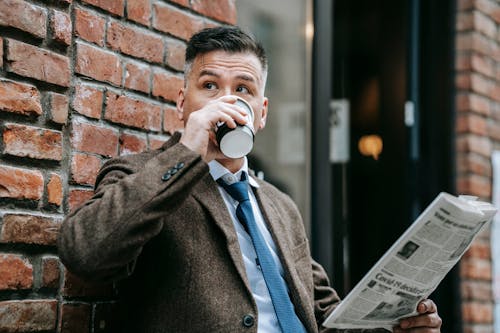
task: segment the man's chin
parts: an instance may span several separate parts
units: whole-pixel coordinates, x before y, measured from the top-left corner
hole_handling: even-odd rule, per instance
[[[243,165],[244,157],[236,158],[230,158],[220,153],[220,156],[219,153],[215,159],[218,162],[230,171],[233,172],[237,172]]]

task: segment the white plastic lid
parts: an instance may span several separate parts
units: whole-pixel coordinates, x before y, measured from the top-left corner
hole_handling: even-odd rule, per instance
[[[220,141],[219,147],[222,153],[226,156],[230,158],[240,158],[247,155],[251,151],[253,147],[253,134],[250,128],[243,126],[239,126],[231,131],[225,134]]]

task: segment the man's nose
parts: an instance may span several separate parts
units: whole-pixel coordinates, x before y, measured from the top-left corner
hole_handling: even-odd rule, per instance
[[[223,89],[221,89],[222,91],[223,96],[234,95],[231,89],[231,87],[223,87]]]

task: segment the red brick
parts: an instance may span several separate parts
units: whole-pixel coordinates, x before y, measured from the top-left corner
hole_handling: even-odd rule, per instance
[[[42,115],[42,110],[40,94],[36,87],[6,80],[0,79],[0,110],[17,113],[25,115]]]
[[[84,303],[63,303],[61,307],[61,314],[60,333],[88,333],[90,325],[91,319],[91,305]]]
[[[0,290],[30,289],[33,284],[33,269],[31,264],[27,260],[22,258],[20,255],[10,254],[0,254]]]
[[[161,147],[168,139],[168,138],[163,136],[149,135],[149,149],[157,149]]]
[[[460,71],[470,71],[472,67],[471,62],[471,54],[469,53],[457,53],[456,57],[455,58],[455,70]]]
[[[184,128],[184,122],[179,118],[180,113],[176,108],[172,107],[166,107],[164,111],[163,130],[169,134],[173,134],[174,132],[183,128]]]
[[[185,7],[189,7],[189,0],[170,0],[170,2],[178,4]]]
[[[474,11],[474,26],[475,30],[480,32],[489,37],[495,39],[496,37],[496,23],[491,18],[484,14],[479,11]]]
[[[161,37],[140,29],[124,25],[118,22],[113,22],[108,26],[107,39],[107,43],[109,47],[122,53],[146,60],[150,62],[161,63],[163,62],[164,43]]]
[[[179,9],[158,3],[154,3],[153,8],[154,13],[153,18],[153,27],[159,30],[187,40],[196,32],[202,29],[204,26],[203,19],[187,14]]]
[[[0,326],[3,332],[27,332],[50,331],[55,330],[57,315],[57,300],[45,299],[39,300],[22,300],[6,301],[0,302]]]
[[[490,260],[491,258],[491,248],[489,244],[489,242],[481,241],[483,240],[476,239],[465,253],[463,257],[465,258],[476,259],[474,258]]]
[[[83,2],[85,2],[105,10],[111,13],[119,16],[123,16],[124,14],[124,6],[125,0],[112,0],[114,1],[106,0],[83,0]]]
[[[500,6],[494,1],[488,0],[477,0],[473,2],[474,6],[474,8],[478,9],[479,11],[489,16],[494,17],[495,17],[494,13],[500,10]],[[500,23],[500,21],[497,22]]]
[[[50,111],[49,116],[52,121],[56,123],[62,124],[66,124],[68,117],[69,102],[67,97],[68,96],[51,92],[47,95],[49,95],[49,99]]]
[[[490,54],[493,59],[498,62],[499,60],[500,62],[500,46],[496,43],[490,43],[491,45],[491,52]]]
[[[493,84],[492,81],[481,75],[479,75],[474,73],[470,76],[470,80],[471,86],[469,87],[473,90],[472,91],[476,92],[485,96],[490,96],[490,94],[493,88]]]
[[[496,102],[493,102],[489,105],[491,105],[491,119],[496,122],[500,121],[500,103]]]
[[[456,51],[475,51],[483,55],[492,56],[494,53],[495,47],[488,38],[475,31],[471,31],[473,32],[461,33],[456,34]]]
[[[469,73],[457,73],[455,77],[455,87],[459,90],[470,90],[471,84],[471,74]]]
[[[462,112],[466,111],[470,111],[487,116],[491,115],[491,110],[490,101],[487,97],[481,96],[477,94],[471,93],[461,93],[457,94],[456,101],[457,111]]]
[[[72,211],[82,205],[89,199],[93,196],[93,191],[89,190],[71,190],[68,198],[69,210]]]
[[[495,333],[494,329],[492,324],[481,324],[465,323],[465,322],[462,324],[463,328],[463,333]]]
[[[75,8],[75,34],[85,40],[96,44],[100,46],[104,46],[105,26],[106,22],[105,19],[89,11],[79,8]]]
[[[96,178],[98,172],[101,166],[101,160],[97,157],[92,155],[84,154],[75,154],[72,159],[71,168],[71,178],[73,183],[84,185],[94,185]]]
[[[7,39],[7,60],[9,63],[7,70],[20,75],[55,84],[61,86],[68,87],[70,82],[70,74],[69,59],[56,53],[11,39]]]
[[[41,128],[29,126],[13,124],[7,124],[3,132],[4,148],[4,153],[16,156],[33,158],[38,159],[45,159],[58,161],[62,160],[62,133],[58,131],[49,130]]]
[[[185,62],[185,58],[186,44],[182,42],[173,40],[167,40],[167,51],[166,60],[165,64],[170,67],[174,69],[179,71],[183,71]]]
[[[464,322],[481,323],[493,323],[493,313],[491,304],[485,304],[481,302],[464,302],[462,305],[462,313]]]
[[[497,23],[500,23],[500,10],[497,5],[497,7],[491,12],[490,11],[490,15],[493,20]]]
[[[9,214],[4,216],[3,221],[3,225],[1,235],[1,239],[3,243],[19,243],[30,244],[51,245],[55,245],[60,222],[48,217],[29,215],[19,215]]]
[[[491,138],[495,140],[500,141],[500,124],[498,123],[489,122],[488,125],[488,133]]]
[[[479,175],[471,175],[467,176],[457,177],[457,192],[462,194],[473,195],[477,196],[481,198],[489,198],[491,195],[491,182],[490,178]]]
[[[71,140],[73,148],[79,151],[84,152],[100,154],[101,155],[111,157],[117,156],[118,140],[118,132],[115,130],[81,122],[75,121],[73,123],[73,128]]]
[[[115,54],[87,45],[77,42],[76,63],[75,71],[78,73],[100,81],[107,82],[120,86],[122,79],[122,65],[119,57]]]
[[[492,177],[491,163],[489,159],[484,157],[477,154],[471,154],[460,154],[457,158],[457,171],[462,174],[471,173],[482,175],[489,177]]]
[[[42,278],[42,288],[46,288],[55,289],[59,288],[60,278],[60,263],[58,257],[43,257],[42,260],[41,272]]]
[[[41,7],[33,5],[23,0],[2,0],[0,3],[0,26],[10,26],[27,32],[35,36],[42,38],[46,37],[47,26],[46,28],[47,14],[47,10]]]
[[[47,194],[48,202],[49,204],[53,204],[59,206],[62,204],[63,196],[63,191],[61,178],[58,174],[51,173],[49,183],[48,181],[47,188]]]
[[[487,125],[487,119],[483,116],[472,113],[461,114],[457,115],[456,125],[456,129],[457,133],[472,133],[477,134],[482,136],[486,136],[488,132]]]
[[[128,0],[127,5],[127,14],[128,18],[134,21],[142,24],[148,26],[151,16],[151,7],[150,0]]]
[[[102,90],[93,87],[82,85],[76,85],[75,90],[74,98],[72,102],[72,108],[79,113],[88,117],[98,119],[101,117],[103,98],[103,94]]]
[[[161,128],[161,107],[147,102],[122,95],[117,95],[108,91],[106,101],[106,108],[105,119],[117,123],[143,129],[159,131]]]
[[[494,100],[498,102],[500,102],[500,86],[499,84],[495,82],[492,86],[492,87],[490,91],[489,97]]]
[[[120,154],[121,156],[130,154],[137,153],[144,151],[147,147],[147,143],[145,138],[136,135],[124,133],[120,137]]]
[[[87,281],[73,274],[69,270],[64,270],[64,284],[61,292],[63,296],[80,297],[85,296],[89,297],[94,296],[104,297],[113,295],[113,285],[110,283],[106,284],[94,282]]]
[[[236,24],[237,19],[236,12],[235,0],[214,0],[210,1],[200,0],[192,0],[191,5],[192,9],[196,11],[205,16],[207,16],[226,23],[232,24]]]
[[[474,53],[471,57],[471,69],[482,74],[486,76],[493,77],[494,79],[494,64],[491,58],[475,54]]]
[[[38,200],[42,198],[44,181],[41,172],[37,171],[5,166],[0,166],[0,198],[3,197],[15,199],[27,199]]]
[[[150,89],[149,84],[150,86],[151,68],[148,66],[135,62],[131,61],[126,64],[125,69],[125,86],[126,88],[147,93],[149,93]]]
[[[470,94],[467,92],[457,93],[455,100],[456,108],[458,112],[465,112],[470,110]]]
[[[456,31],[461,32],[473,29],[474,25],[473,14],[473,12],[458,12],[456,18],[455,22],[456,21],[455,25]]]
[[[183,78],[180,77],[165,71],[155,70],[153,74],[153,79],[152,94],[155,96],[164,98],[166,100],[175,102],[177,99],[180,90],[183,86],[184,82]]]
[[[472,9],[474,6],[474,1],[476,0],[458,0],[457,3],[457,10],[462,11]]]
[[[490,283],[483,281],[474,281],[466,280],[461,282],[461,295],[463,300],[470,300],[491,301],[492,299],[492,286]]]
[[[489,260],[485,260],[474,258],[476,259],[462,259],[460,265],[460,274],[462,278],[466,278],[476,280],[481,280],[490,281],[492,276],[491,271],[491,263]]]
[[[457,152],[474,152],[479,154],[483,156],[490,157],[492,150],[492,144],[488,138],[482,137],[472,134],[457,136]]]
[[[55,10],[52,10],[51,14],[50,23],[50,27],[53,35],[53,39],[57,41],[66,45],[70,45],[72,36],[71,26],[71,19],[69,15],[63,12]]]

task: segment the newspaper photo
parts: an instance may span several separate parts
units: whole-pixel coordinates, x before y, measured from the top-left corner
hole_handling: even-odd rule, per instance
[[[468,196],[458,197],[442,192],[435,199],[353,289],[323,323],[324,327],[343,329],[368,328],[384,328],[390,331],[402,318],[415,315],[417,304],[435,290],[444,277],[460,259],[475,237],[494,217],[497,209],[489,203],[478,201],[476,197]]]

